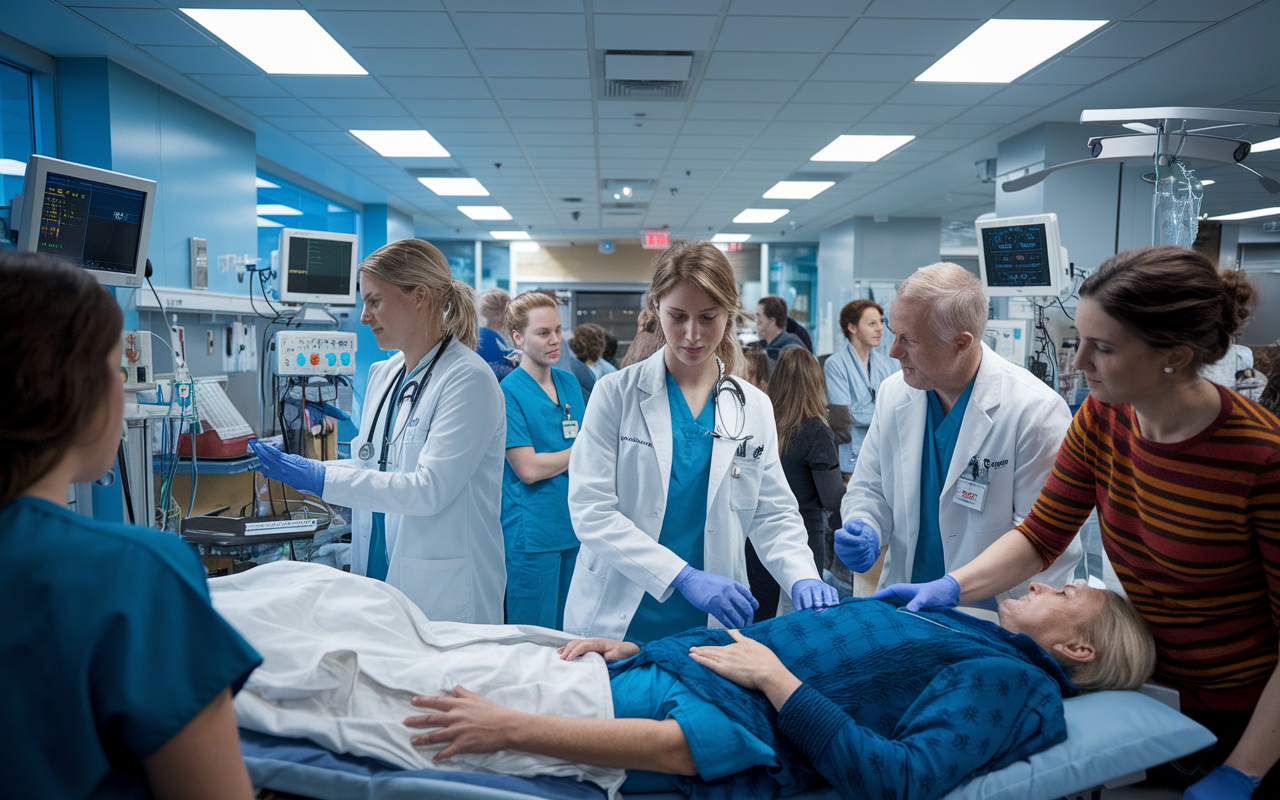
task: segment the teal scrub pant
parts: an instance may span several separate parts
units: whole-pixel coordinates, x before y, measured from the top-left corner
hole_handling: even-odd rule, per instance
[[[579,548],[575,546],[567,550],[530,553],[508,551],[506,555],[507,582],[505,605],[507,624],[524,624],[562,630],[565,604]]]

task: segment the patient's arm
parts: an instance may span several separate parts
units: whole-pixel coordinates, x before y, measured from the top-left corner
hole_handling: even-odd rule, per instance
[[[609,768],[636,769],[686,775],[697,774],[684,734],[676,720],[622,719],[581,719],[534,715],[508,709],[457,686],[452,697],[414,697],[412,704],[435,712],[405,719],[405,725],[415,728],[438,728],[434,731],[411,738],[415,746],[450,744],[435,757],[439,761],[461,753],[487,753],[510,749]]]
[[[631,657],[639,652],[639,646],[633,643],[600,638],[574,640],[556,649],[561,655],[562,660],[573,661],[590,652],[596,652],[602,655],[606,663],[611,663]]]
[[[223,691],[176,734],[142,762],[153,795],[158,798],[220,799],[225,798],[252,798],[255,794],[242,757],[230,689]]]

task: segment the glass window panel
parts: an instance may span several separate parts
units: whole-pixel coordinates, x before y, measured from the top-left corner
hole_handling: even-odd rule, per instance
[[[12,251],[13,245],[10,241],[11,204],[14,196],[22,191],[24,166],[27,160],[35,151],[35,131],[31,92],[31,73],[0,62],[0,159],[4,159],[0,179],[0,211],[3,215],[0,220],[3,224],[0,248]]]

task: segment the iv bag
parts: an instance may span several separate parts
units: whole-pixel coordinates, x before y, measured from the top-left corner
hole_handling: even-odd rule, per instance
[[[1201,183],[1180,159],[1175,159],[1168,167],[1158,167],[1153,200],[1153,244],[1157,246],[1164,245],[1175,245],[1189,249],[1197,236],[1201,201],[1203,196],[1203,187]]]

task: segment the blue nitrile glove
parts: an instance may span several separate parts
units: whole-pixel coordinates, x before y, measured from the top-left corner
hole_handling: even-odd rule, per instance
[[[260,471],[268,478],[279,481],[303,492],[321,496],[324,487],[325,467],[321,461],[283,453],[272,447],[253,438],[248,444],[260,461]]]
[[[838,558],[853,572],[864,573],[872,567],[880,555],[880,539],[875,529],[868,523],[860,519],[854,519],[845,523],[843,527],[835,532],[834,541],[834,551]]]
[[[791,597],[796,610],[805,610],[811,608],[819,609],[840,604],[839,597],[836,589],[820,580],[814,579],[803,579],[796,582],[791,589]]]
[[[898,605],[906,604],[906,611],[918,611],[923,608],[946,607],[953,607],[959,603],[961,591],[958,582],[949,574],[931,582],[911,584],[907,583],[894,584],[872,595],[873,599],[881,600]]]
[[[728,628],[741,628],[752,622],[754,611],[760,606],[747,587],[731,579],[694,568],[686,564],[672,584],[692,605],[711,615]]]
[[[1222,765],[1212,771],[1198,782],[1187,788],[1183,796],[1183,800],[1248,800],[1262,780],[1227,765]]]

